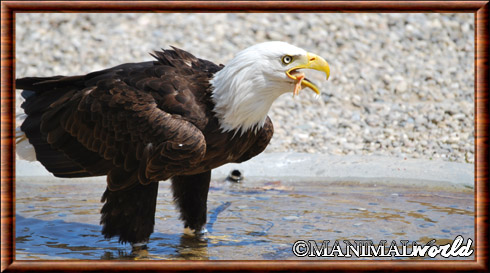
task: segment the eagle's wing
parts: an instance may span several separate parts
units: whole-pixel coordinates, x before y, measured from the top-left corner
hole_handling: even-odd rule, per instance
[[[114,72],[91,76],[91,80],[87,82],[87,76],[71,77],[57,77],[50,80],[36,81],[28,78],[17,81],[17,85],[28,90],[38,89],[35,94],[29,94],[23,107],[28,116],[21,128],[35,147],[38,159],[55,175],[67,177],[99,175],[108,174],[108,185],[111,190],[123,189],[137,182],[144,184],[169,178],[195,166],[202,160],[206,150],[206,144],[202,132],[191,122],[183,118],[180,111],[194,111],[186,115],[198,120],[203,113],[189,89],[203,87],[174,82],[178,79],[171,68],[157,73],[153,67],[140,72],[126,72],[126,77],[114,77]],[[40,153],[48,154],[43,161]],[[36,129],[41,134],[35,135]]]
[[[274,131],[273,123],[272,122],[268,116],[267,117],[263,127],[258,131],[256,139],[255,144],[250,146],[252,147],[246,151],[235,163],[240,163],[248,160],[254,157],[263,152],[269,143],[273,135]]]

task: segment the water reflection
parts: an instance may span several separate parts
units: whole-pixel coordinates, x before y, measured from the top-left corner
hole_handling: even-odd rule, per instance
[[[107,260],[136,260],[149,259],[186,260],[205,260],[212,259],[208,252],[208,246],[217,247],[221,246],[234,247],[251,246],[262,243],[269,242],[264,240],[238,240],[226,235],[222,236],[214,236],[208,234],[197,236],[186,233],[167,234],[157,232],[153,234],[147,248],[134,251],[127,245],[121,245],[114,239],[106,241],[100,233],[100,226],[59,220],[41,220],[33,218],[27,218],[17,214],[16,219],[17,229],[16,246],[17,260],[44,259],[93,259],[101,252],[100,259]],[[261,236],[261,234],[255,234],[252,236]]]
[[[294,183],[247,181],[240,183],[213,182],[210,189],[207,233],[196,237],[184,233],[169,192],[169,186],[162,183],[158,200],[155,230],[146,250],[132,251],[130,245],[120,245],[116,239],[107,240],[100,234],[99,215],[100,206],[98,187],[88,187],[83,184],[72,184],[65,180],[60,184],[44,184],[18,180],[16,196],[16,259],[23,260],[54,259],[71,259],[138,260],[142,259],[159,260],[177,259],[183,260],[246,259],[296,259],[290,248],[296,240],[371,240],[376,243],[382,240],[408,240],[423,243],[432,239],[442,242],[452,241],[458,235],[474,239],[474,207],[473,191],[430,191],[426,189],[352,184],[324,184],[320,182],[300,182]]]

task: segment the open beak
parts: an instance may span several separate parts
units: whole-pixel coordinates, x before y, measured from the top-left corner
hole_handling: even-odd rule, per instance
[[[308,87],[316,93],[320,94],[319,88],[305,77],[304,73],[297,70],[302,69],[312,69],[326,73],[326,79],[328,80],[330,73],[330,69],[328,63],[321,57],[315,54],[311,53],[307,53],[307,62],[303,64],[300,64],[290,69],[285,74],[290,78],[296,81],[295,89],[294,90],[293,95],[297,95],[301,89]]]

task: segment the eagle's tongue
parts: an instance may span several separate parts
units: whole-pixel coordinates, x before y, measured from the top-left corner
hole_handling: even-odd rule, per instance
[[[305,75],[301,73],[295,74],[297,82],[296,83],[295,88],[293,92],[293,98],[296,95],[298,95],[300,90],[302,89],[302,82],[305,77]]]

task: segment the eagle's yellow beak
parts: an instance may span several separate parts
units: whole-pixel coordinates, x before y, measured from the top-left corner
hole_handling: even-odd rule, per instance
[[[315,93],[320,94],[319,88],[314,84],[307,79],[306,79],[304,74],[298,71],[300,69],[312,69],[326,73],[326,79],[328,80],[330,73],[330,69],[328,63],[321,57],[315,54],[311,53],[307,53],[306,62],[298,65],[290,69],[285,74],[290,78],[296,81],[295,91],[294,89],[293,95],[297,95],[301,89],[307,87],[314,91]]]

